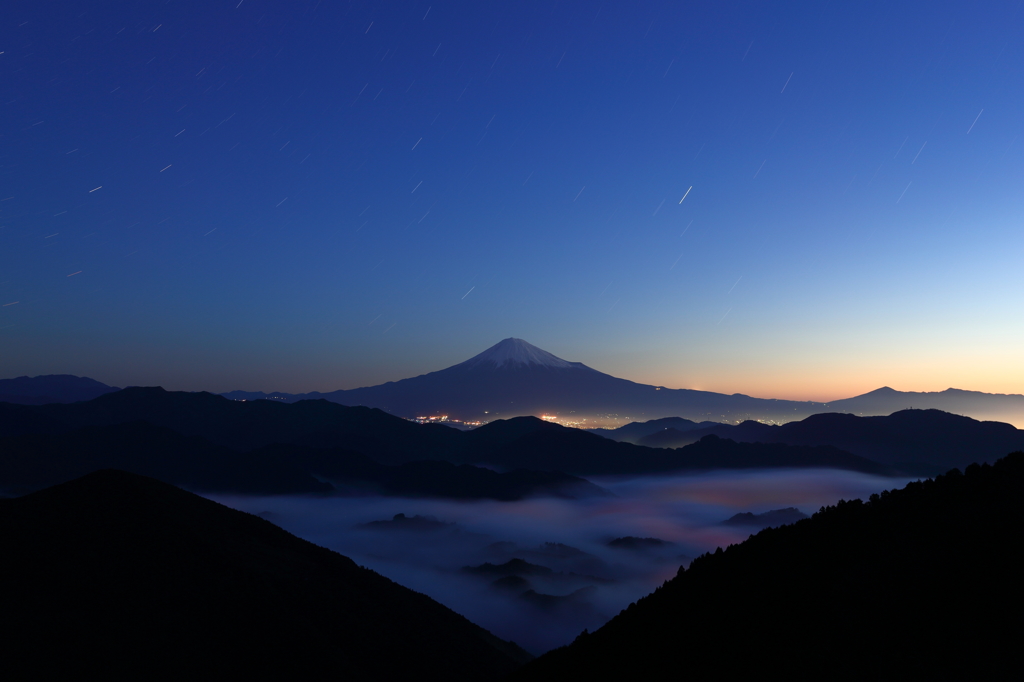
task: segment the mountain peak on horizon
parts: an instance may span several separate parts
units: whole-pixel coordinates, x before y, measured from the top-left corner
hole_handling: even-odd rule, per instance
[[[566,361],[521,339],[511,337],[503,340],[479,354],[456,366],[470,368],[483,367],[510,368],[517,367],[538,366],[561,369],[580,368],[586,368],[584,364]]]

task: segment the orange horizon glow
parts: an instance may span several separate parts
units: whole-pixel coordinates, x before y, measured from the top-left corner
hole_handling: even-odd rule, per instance
[[[674,389],[690,389],[730,395],[736,393],[759,398],[827,403],[858,396],[886,387],[902,392],[915,393],[937,393],[952,389],[999,395],[1024,395],[1024,381],[1004,377],[996,378],[984,371],[974,380],[958,372],[951,372],[950,376],[937,379],[932,376],[922,376],[913,372],[898,372],[886,377],[880,372],[874,376],[864,373],[854,377],[810,377],[806,379],[778,376],[782,373],[768,373],[758,376],[735,377],[726,372],[720,377],[702,376],[689,381],[682,379],[674,382],[663,374],[653,375],[644,371],[631,377],[612,374],[639,383]]]

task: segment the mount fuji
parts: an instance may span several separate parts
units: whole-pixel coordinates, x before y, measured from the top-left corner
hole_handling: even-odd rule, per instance
[[[524,415],[553,414],[564,420],[595,419],[641,420],[678,416],[699,421],[741,421],[745,419],[763,419],[790,421],[829,409],[824,403],[761,399],[738,394],[730,395],[686,389],[673,389],[636,383],[600,372],[581,363],[567,361],[521,339],[507,338],[468,360],[439,371],[375,386],[321,393],[291,394],[235,391],[223,394],[227,398],[248,400],[267,398],[291,402],[306,399],[324,399],[342,404],[375,407],[403,417],[443,415],[464,421],[501,419]]]
[[[679,417],[698,422],[706,421],[739,423],[745,420],[786,423],[821,413],[848,413],[862,416],[887,415],[909,408],[937,409],[982,420],[996,420],[1024,426],[1024,395],[990,394],[951,388],[941,392],[904,392],[885,387],[862,395],[826,403],[756,398],[741,394],[725,394],[687,389],[674,389],[637,383],[602,373],[582,363],[566,361],[521,339],[507,338],[466,361],[435,372],[375,386],[321,393],[294,394],[235,391],[223,394],[227,398],[251,400],[268,398],[288,402],[309,399],[324,399],[346,405],[376,407],[401,417],[444,415],[463,421],[490,421],[518,416],[555,414],[561,423],[589,421],[588,426]],[[669,425],[651,424],[651,433]]]

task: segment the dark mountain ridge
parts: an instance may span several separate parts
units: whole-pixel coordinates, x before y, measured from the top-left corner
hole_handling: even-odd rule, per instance
[[[527,469],[536,472],[563,472],[574,475],[651,473],[695,469],[807,466],[837,467],[873,473],[892,473],[893,469],[833,448],[738,443],[712,437],[683,450],[652,449],[614,441],[581,430],[564,427],[531,417],[500,420],[468,432],[410,422],[375,409],[343,406],[323,400],[287,404],[273,401],[240,402],[206,393],[176,393],[157,388],[130,388],[89,401],[65,405],[23,406],[0,404],[0,432],[8,436],[0,441],[0,453],[18,453],[22,462],[31,460],[30,444],[56,454],[53,438],[63,437],[69,452],[77,451],[71,433],[90,427],[109,427],[132,422],[144,422],[239,453],[259,454],[262,449],[279,445],[317,450],[340,450],[366,457],[377,465],[396,466],[431,460],[462,464],[495,466],[505,470]],[[266,462],[278,467],[282,460],[327,479],[338,477],[327,470],[332,466],[358,466],[355,458],[295,451]],[[556,483],[535,477],[538,486]],[[48,456],[37,463],[64,461]],[[48,437],[43,439],[11,440],[29,436]],[[156,469],[133,469],[141,472],[157,474]],[[451,475],[469,474],[464,470],[451,470]],[[481,483],[488,474],[474,473]],[[261,461],[255,456],[247,465]],[[186,479],[173,479],[185,485]]]
[[[736,425],[721,424],[706,428],[682,432],[672,429],[665,429],[640,439],[637,443],[650,447],[683,447],[709,434],[742,442],[781,443],[806,446],[827,445],[885,464],[906,469],[918,467],[922,473],[932,474],[954,467],[964,467],[973,462],[991,462],[1008,452],[1024,449],[1024,432],[1008,424],[997,422],[981,422],[971,418],[939,411],[914,409],[896,412],[888,416],[860,417],[848,414],[823,414],[813,415],[801,421],[778,425],[769,425],[751,421]]]
[[[148,478],[109,469],[17,499],[0,500],[0,582],[18,587],[6,592],[0,645],[6,674],[14,679],[156,678],[182,679],[196,675],[228,679],[307,679],[329,675],[357,679],[498,679],[529,658],[519,647],[499,639],[436,602],[357,565],[345,557],[295,537],[268,522]]]
[[[41,375],[34,377],[23,376],[10,379],[0,379],[0,402],[35,405],[54,403],[68,403],[93,399],[107,393],[121,390],[89,378],[70,375]]]
[[[11,436],[35,433],[58,434],[88,426],[102,426],[142,420],[190,436],[200,436],[215,444],[245,452],[277,443],[299,443],[315,447],[327,447],[345,444],[355,449],[372,451],[378,461],[392,461],[435,458],[449,449],[459,434],[455,430],[432,424],[420,425],[367,407],[347,407],[323,400],[289,404],[266,401],[239,402],[208,393],[169,392],[159,387],[133,387],[86,402],[65,405],[19,406],[0,403],[0,433]]]
[[[459,465],[437,460],[414,461],[388,466],[354,451],[337,448],[322,449],[292,444],[276,444],[243,453],[214,444],[199,436],[184,436],[168,428],[140,421],[89,427],[57,434],[30,434],[0,440],[0,492],[19,494],[75,479],[96,470],[114,468],[151,477],[195,491],[263,495],[298,494],[373,494],[461,499],[491,499],[510,501],[537,496],[576,498],[608,495],[607,491],[581,478],[557,472],[542,472],[519,469],[502,473],[465,464]]]
[[[632,422],[616,429],[590,429],[591,432],[617,441],[640,444],[640,439],[667,430],[675,432],[684,432],[717,426],[720,422],[705,421],[699,423],[679,417],[668,417],[664,418],[649,420],[645,422]]]
[[[933,409],[955,414],[970,416],[978,420],[1003,421],[1024,426],[1024,394],[997,394],[953,388],[932,392],[899,391],[885,386],[862,395],[830,402],[826,411],[847,413],[863,416],[887,415],[897,411],[909,409]]]
[[[328,493],[334,489],[330,484],[320,481],[284,457],[263,453],[240,453],[212,443],[198,436],[185,436],[165,427],[155,426],[143,420],[113,425],[89,426],[73,431],[56,434],[30,434],[0,439],[0,485],[7,494],[36,490],[72,480],[98,470],[116,468],[197,491],[255,494],[285,494]]]
[[[773,671],[794,679],[997,679],[1018,667],[1016,645],[1021,631],[1016,618],[1024,603],[1017,566],[1024,544],[1019,528],[1024,521],[1024,453],[1016,452],[990,465],[970,465],[963,474],[958,470],[862,501],[840,502],[794,524],[763,531],[740,544],[699,557],[653,593],[635,603],[593,634],[584,633],[570,645],[544,655],[511,676],[515,680],[654,678],[675,665],[696,679],[737,679]]]
[[[526,433],[508,443],[495,445],[480,437],[487,426],[470,432],[466,436],[477,435],[480,440],[458,454],[461,461],[503,467],[517,466],[530,469],[567,471],[580,475],[618,475],[700,470],[750,468],[799,467],[838,468],[882,475],[895,475],[897,470],[845,452],[830,446],[792,446],[781,444],[741,443],[711,435],[679,450],[656,449],[615,442],[581,430],[560,427],[556,430],[549,430],[550,424],[531,417],[518,417],[504,422],[538,423],[538,430]]]

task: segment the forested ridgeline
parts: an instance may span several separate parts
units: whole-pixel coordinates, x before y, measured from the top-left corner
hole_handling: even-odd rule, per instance
[[[702,556],[652,594],[636,602],[595,633],[583,634],[571,645],[548,653],[515,673],[514,679],[549,679],[674,674],[706,679],[775,673],[789,677],[827,679],[926,678],[970,678],[997,673],[1014,662],[1021,633],[1020,615],[1022,604],[1018,557],[1024,554],[1024,504],[1024,453],[1016,452],[990,465],[974,465],[862,500],[840,501],[793,525],[764,530],[740,544]]]

